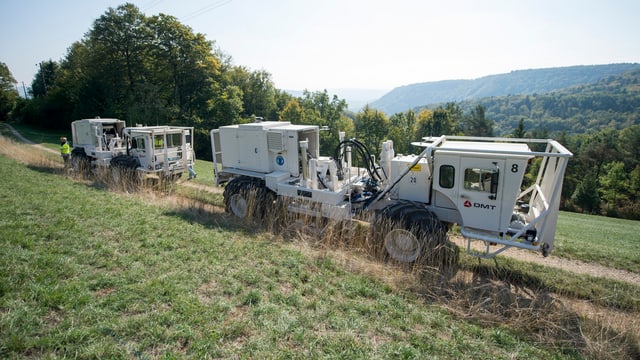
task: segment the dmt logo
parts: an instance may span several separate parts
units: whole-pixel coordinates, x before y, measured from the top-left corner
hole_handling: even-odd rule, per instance
[[[468,200],[466,200],[463,204],[464,207],[468,208],[472,207],[477,208],[488,209],[493,210],[497,207],[494,205],[478,203],[472,203]]]
[[[477,203],[475,203],[473,204],[474,208],[478,208],[494,210],[496,207],[495,205],[485,204]]]

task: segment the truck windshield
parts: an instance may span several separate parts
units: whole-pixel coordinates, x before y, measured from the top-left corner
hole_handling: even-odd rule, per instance
[[[176,133],[178,134],[167,134],[167,147],[178,147],[182,146],[182,134]]]

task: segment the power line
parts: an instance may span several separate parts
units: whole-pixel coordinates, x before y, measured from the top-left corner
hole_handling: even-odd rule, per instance
[[[182,20],[185,21],[193,19],[199,16],[218,8],[223,6],[232,2],[232,0],[219,0],[202,8],[185,16]]]
[[[149,10],[163,2],[165,0],[152,0],[145,4],[143,8],[143,12],[145,12]]]

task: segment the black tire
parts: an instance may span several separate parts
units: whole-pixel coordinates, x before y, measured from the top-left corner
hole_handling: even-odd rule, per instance
[[[110,162],[112,180],[120,187],[127,190],[131,190],[136,189],[139,184],[139,177],[136,169],[140,166],[138,159],[129,155],[119,155],[112,158]]]
[[[134,170],[140,165],[138,159],[132,156],[128,155],[120,155],[113,157],[110,161],[110,166],[122,169],[127,169]]]
[[[84,149],[79,147],[75,148],[71,151],[71,164],[74,171],[78,174],[89,175],[91,170],[91,160],[89,156],[87,156]]]
[[[384,208],[377,213],[372,225],[373,236],[377,244],[383,245],[387,255],[397,261],[407,263],[418,263],[437,268],[444,272],[449,272],[452,265],[457,265],[458,253],[457,247],[448,240],[446,225],[438,220],[437,216],[427,209],[422,204],[409,201],[399,201]]]
[[[243,176],[233,179],[226,185],[223,195],[225,206],[225,210],[229,213],[239,218],[255,219],[259,221],[264,221],[269,220],[269,216],[271,215],[276,203],[276,194],[265,186],[264,182],[259,179]]]

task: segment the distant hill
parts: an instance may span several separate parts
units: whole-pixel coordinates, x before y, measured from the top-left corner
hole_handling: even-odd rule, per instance
[[[451,102],[457,102],[495,96],[514,95],[529,95],[545,93],[579,85],[594,83],[603,78],[636,69],[640,69],[640,64],[626,64],[591,65],[537,69],[519,70],[504,74],[492,75],[472,80],[450,80],[412,84],[396,88],[379,99],[370,103],[371,107],[384,112],[389,115],[429,104]]]
[[[468,113],[479,104],[485,108],[485,116],[494,121],[494,133],[499,136],[511,133],[521,119],[525,122],[525,130],[530,131],[534,130],[544,132],[573,134],[593,132],[606,128],[623,129],[640,123],[640,66],[633,70],[616,75],[606,76],[596,82],[578,85],[554,91],[529,95],[517,95],[495,96],[456,102],[464,112]],[[413,108],[414,112],[419,112],[424,108],[434,109],[446,103],[437,103]]]

